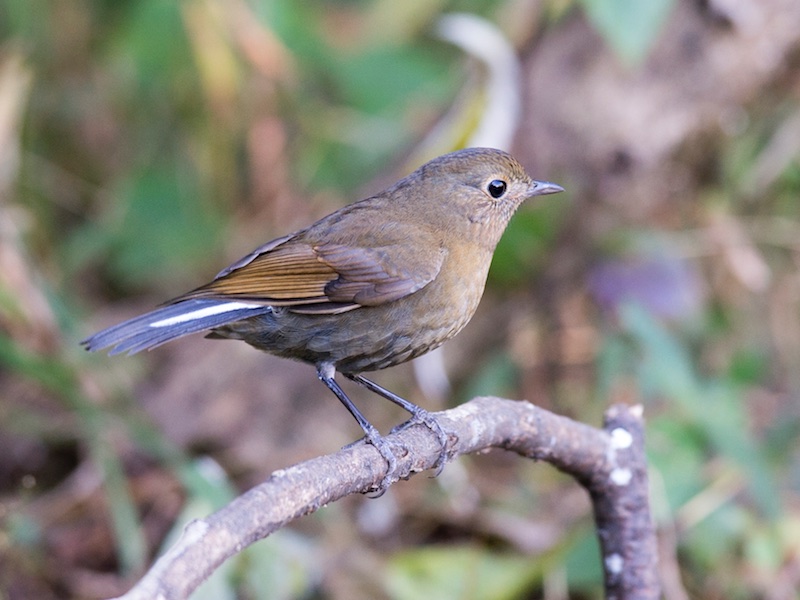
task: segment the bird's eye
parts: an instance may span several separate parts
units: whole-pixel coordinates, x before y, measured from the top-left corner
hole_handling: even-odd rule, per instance
[[[507,185],[505,181],[497,179],[494,179],[487,184],[487,190],[492,197],[496,199],[501,197],[505,192],[507,188]]]

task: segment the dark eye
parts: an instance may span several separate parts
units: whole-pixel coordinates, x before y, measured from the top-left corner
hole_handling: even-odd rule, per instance
[[[489,182],[487,186],[487,190],[492,197],[496,199],[501,197],[505,192],[507,188],[507,185],[505,181],[496,179]]]

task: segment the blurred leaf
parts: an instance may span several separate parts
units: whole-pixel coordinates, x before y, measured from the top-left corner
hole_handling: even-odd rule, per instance
[[[236,495],[235,489],[220,466],[208,457],[186,464],[184,471],[184,481],[189,481],[188,496],[180,514],[176,518],[172,528],[163,541],[160,556],[177,542],[183,533],[185,526],[192,520],[206,517],[215,510],[232,501]],[[210,577],[192,594],[193,600],[233,600],[237,597],[232,575],[238,561],[242,560],[243,555],[239,554],[232,560],[227,561],[214,571]]]
[[[767,356],[762,352],[755,348],[741,348],[734,352],[729,369],[729,376],[734,383],[741,384],[755,384],[763,379],[768,372],[769,368],[769,364]]]
[[[47,20],[41,18],[42,14],[47,12],[48,2],[44,0],[4,0],[0,5],[0,40],[11,37],[26,37],[30,43],[39,42],[48,39],[46,28]]]
[[[70,409],[80,415],[93,461],[102,475],[105,491],[109,498],[109,509],[122,570],[126,574],[140,572],[145,565],[146,545],[139,523],[134,501],[128,489],[123,467],[110,442],[108,437],[115,429],[108,424],[106,413],[83,396],[76,375],[69,366],[55,359],[33,355],[15,344],[0,333],[0,364],[11,370],[36,382],[60,397]]]
[[[745,549],[748,561],[758,568],[773,571],[779,570],[785,555],[780,538],[776,533],[772,526],[759,525],[749,532]]]
[[[119,274],[135,281],[147,281],[152,275],[153,266],[157,265],[165,271],[178,268],[215,250],[215,241],[219,240],[221,215],[214,214],[197,201],[199,193],[190,177],[178,178],[175,174],[159,169],[147,171],[124,183],[120,190],[121,203],[127,207],[126,215],[117,223],[118,230],[114,232],[116,248],[112,248],[111,259]]]
[[[580,0],[591,21],[609,44],[626,63],[633,64],[641,62],[655,42],[658,34],[664,23],[675,0]]]
[[[536,206],[523,208],[512,218],[495,251],[489,275],[490,284],[496,284],[510,287],[531,281],[535,272],[542,268],[544,262],[549,256],[545,249],[550,247],[561,228],[560,224],[568,213],[569,203],[559,198],[552,200],[548,198],[539,201]]]
[[[319,137],[320,128],[312,124],[318,119],[312,119],[306,125],[307,131],[315,130],[316,139],[311,139],[309,145],[298,152],[294,167],[299,174],[298,178],[304,186],[313,189],[338,189],[344,195],[347,203],[360,199],[358,192],[359,186],[365,181],[374,176],[389,158],[395,144],[402,136],[398,123],[386,122],[377,127],[372,123],[358,120],[358,116],[352,114],[345,117],[331,114],[326,127],[331,127],[331,120],[342,120],[332,126],[346,128],[345,122],[350,122],[351,133],[356,136],[369,135],[364,132],[371,129],[374,134],[378,134],[374,141],[375,145],[367,147],[354,145],[354,138],[347,140],[335,135]],[[320,113],[319,117],[326,119],[325,114]],[[377,131],[385,128],[395,131]],[[384,145],[389,140],[391,147]],[[355,117],[356,121],[350,119]]]
[[[541,568],[529,557],[506,555],[466,546],[428,547],[395,554],[387,566],[386,584],[390,597],[396,600],[416,599],[421,598],[487,600],[512,600],[518,598],[542,577]]]
[[[672,414],[647,419],[647,453],[650,466],[658,471],[661,477],[667,484],[664,489],[671,513],[675,511],[699,492],[706,483],[705,467],[708,459],[707,444],[702,429],[698,427],[693,427],[677,419]]]
[[[462,396],[467,399],[485,395],[506,396],[513,394],[519,374],[518,368],[506,353],[500,352],[491,355],[489,359],[482,363],[467,381],[463,387]]]
[[[264,540],[260,540],[245,550],[242,563],[242,584],[249,593],[243,593],[244,597],[265,598],[272,600],[290,600],[310,597],[314,586],[322,575],[324,559],[315,540],[309,539],[289,529],[282,529]]]
[[[435,114],[437,103],[444,105],[454,92],[460,73],[452,64],[461,57],[442,44],[435,45],[420,36],[416,43],[388,43],[384,35],[375,44],[359,39],[340,47],[342,43],[325,34],[331,25],[325,22],[324,11],[314,10],[314,5],[279,0],[254,7],[256,12],[266,20],[301,65],[302,80],[286,99],[291,105],[291,112],[301,129],[294,145],[294,172],[304,186],[314,189],[336,188],[344,193],[348,201],[359,199],[353,192],[361,183],[374,176],[399,149],[408,145],[424,131]],[[410,121],[420,116],[426,117],[426,122]]]
[[[267,22],[294,56],[303,62],[303,71],[316,70],[326,64],[331,52],[325,45],[320,22],[324,12],[315,10],[312,3],[299,3],[292,0],[275,0],[268,2],[262,2],[250,3],[255,14]]]
[[[181,2],[163,2],[159,0],[140,0],[132,3],[126,3],[117,16],[116,27],[106,30],[109,34],[109,46],[113,49],[111,55],[117,63],[117,68],[134,67],[137,83],[145,89],[164,86],[181,85],[187,80],[175,75],[194,71],[193,57],[183,24],[180,6]],[[134,109],[139,108],[135,104],[128,107]]]
[[[409,97],[418,94],[431,101],[431,92],[446,83],[454,83],[453,70],[439,53],[434,53],[424,45],[416,44],[411,46],[386,46],[371,48],[355,56],[343,56],[334,64],[335,70],[328,74],[335,80],[340,96],[339,101],[343,104],[373,114],[397,112],[407,105]]]
[[[597,375],[597,382],[596,386],[597,396],[604,401],[613,397],[615,384],[620,380],[628,379],[633,373],[634,353],[630,346],[620,336],[606,335],[601,338],[601,344],[595,360]]]
[[[602,557],[596,532],[588,527],[577,535],[569,550],[565,564],[570,589],[588,589],[598,592],[602,585],[603,579],[603,572],[601,567]]]
[[[795,415],[789,415],[773,423],[766,433],[765,446],[766,451],[774,462],[778,464],[785,464],[789,466],[796,464],[796,453],[798,445],[798,434],[800,431],[800,417]],[[792,482],[790,485],[795,488],[800,487],[799,482]],[[795,472],[798,476],[797,468]]]
[[[397,2],[393,0],[378,0],[370,3],[366,6],[365,31],[368,44],[387,44],[413,43],[414,37],[422,30],[428,28],[441,12],[447,8],[448,0],[407,0],[403,2]],[[459,6],[459,11],[476,11],[491,9],[496,2],[489,0],[478,0],[471,2],[466,2],[462,0],[460,4],[465,5],[469,4],[473,6]]]
[[[319,70],[317,77],[297,99],[298,115],[306,143],[299,147],[294,168],[304,185],[314,189],[333,187],[342,191],[350,202],[359,198],[353,193],[359,184],[372,177],[403,147],[407,146],[424,131],[427,121],[417,122],[420,116],[431,120],[438,104],[444,105],[454,91],[457,70],[452,69],[452,61],[425,48],[407,47],[367,49],[364,53],[338,56],[333,52],[313,68]]]
[[[8,536],[8,540],[12,546],[23,548],[34,547],[42,542],[43,537],[41,524],[24,514],[19,514],[11,511],[2,521],[2,530],[3,534]]]
[[[223,600],[242,597],[241,585],[245,588],[244,597],[267,598],[278,600],[304,597],[318,579],[316,571],[320,569],[321,563],[313,545],[300,535],[288,530],[279,530],[264,540],[258,541],[224,563],[198,589],[192,596],[193,600]],[[164,553],[175,544],[182,534],[186,525],[194,519],[203,518],[233,501],[237,495],[236,488],[219,465],[209,457],[186,462],[180,468],[181,478],[187,491],[187,498],[182,510],[162,543],[160,555]]]
[[[650,395],[665,395],[673,399],[692,413],[703,409],[695,403],[701,394],[700,385],[696,378],[688,352],[668,331],[640,306],[628,303],[620,308],[619,315],[623,328],[633,337],[641,354],[638,366],[643,393]]]
[[[700,427],[713,446],[736,466],[746,472],[750,491],[766,515],[775,516],[779,511],[779,500],[772,491],[775,487],[768,462],[762,447],[756,443],[748,429],[748,422],[741,397],[729,382],[719,380],[701,381],[694,370],[689,353],[670,332],[639,306],[628,305],[621,308],[619,316],[624,328],[633,338],[642,354],[639,363],[640,384],[644,394],[666,396],[683,410],[694,426]]]
[[[89,441],[93,460],[102,474],[104,490],[108,500],[108,509],[111,517],[113,530],[123,574],[141,573],[146,565],[147,555],[147,546],[141,526],[135,501],[128,488],[128,481],[122,464],[116,450],[100,433]]]
[[[748,518],[745,512],[741,507],[731,503],[721,507],[683,534],[682,550],[689,553],[692,559],[707,569],[714,571],[724,564],[730,567],[736,563],[732,556],[737,552],[737,540],[741,538],[748,525]]]
[[[215,209],[200,202],[201,193],[190,176],[155,167],[136,174],[121,183],[115,196],[118,200],[109,219],[87,226],[72,237],[68,251],[68,261],[71,270],[79,269],[84,261],[102,258],[103,264],[108,266],[115,281],[134,286],[147,286],[158,280],[174,283],[184,278],[184,272],[193,265],[209,264],[220,252],[219,246],[222,231],[228,220]]]

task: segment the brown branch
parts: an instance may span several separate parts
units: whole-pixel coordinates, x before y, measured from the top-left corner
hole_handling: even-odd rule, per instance
[[[529,458],[546,461],[576,478],[589,492],[592,499],[603,556],[607,597],[619,600],[647,600],[659,598],[655,535],[649,512],[641,407],[613,406],[607,413],[604,431],[546,411],[528,403],[483,396],[436,415],[451,440],[450,457],[494,447],[505,448]],[[319,457],[273,473],[268,479],[207,518],[188,523],[180,539],[121,600],[161,598],[169,600],[187,598],[222,562],[293,520],[349,494],[370,492],[384,478],[386,462],[372,446],[360,442],[330,455]],[[436,436],[424,426],[414,426],[386,436],[398,458],[397,476],[404,479],[434,466],[440,452]]]

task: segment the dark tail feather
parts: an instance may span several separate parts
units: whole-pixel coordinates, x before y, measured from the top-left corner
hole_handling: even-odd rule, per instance
[[[189,299],[163,307],[121,323],[99,332],[80,342],[89,352],[111,347],[109,354],[116,354],[124,352],[131,354],[144,350],[153,348],[177,338],[217,327],[246,318],[270,312],[272,307],[252,303],[209,299]]]

